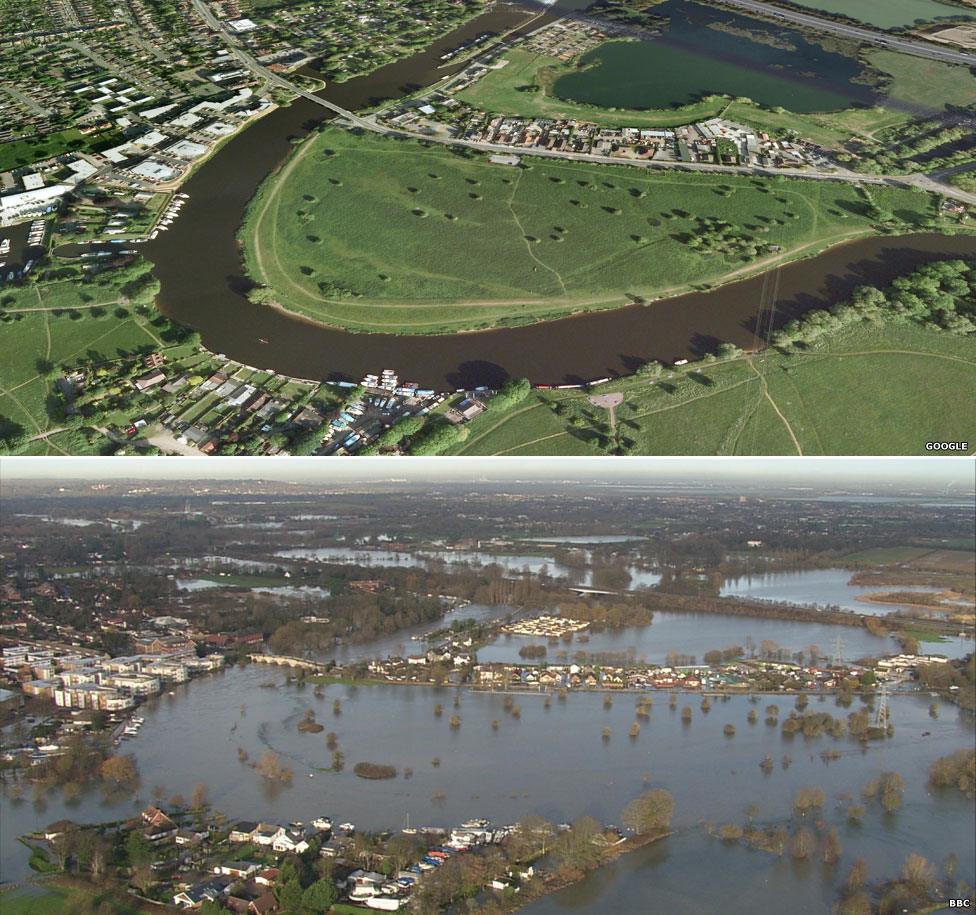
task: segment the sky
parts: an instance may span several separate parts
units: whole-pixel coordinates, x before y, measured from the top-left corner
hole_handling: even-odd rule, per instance
[[[880,458],[735,458],[731,457],[619,458],[488,458],[466,457],[325,459],[321,458],[70,457],[16,458],[0,458],[0,485],[4,479],[91,480],[228,480],[251,479],[349,484],[396,480],[423,481],[472,480],[504,481],[513,479],[550,481],[567,480],[598,482],[714,481],[789,482],[820,486],[898,484],[928,488],[937,487],[960,493],[972,492],[976,483],[976,463],[970,457]]]

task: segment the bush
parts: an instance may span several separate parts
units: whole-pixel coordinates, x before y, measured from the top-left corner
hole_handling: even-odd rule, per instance
[[[353,768],[354,774],[361,778],[378,780],[381,779],[391,779],[397,777],[397,769],[393,766],[372,763],[364,761],[356,764]]]

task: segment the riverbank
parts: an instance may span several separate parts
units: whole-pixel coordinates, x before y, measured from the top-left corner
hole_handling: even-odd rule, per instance
[[[954,620],[959,617],[959,621],[967,621],[972,625],[975,607],[971,604],[962,603],[962,593],[947,590],[939,593],[930,595],[932,599],[918,600],[918,592],[880,592],[859,595],[857,600],[877,604],[902,604],[909,602],[920,610],[932,611],[952,616]],[[943,601],[935,600],[942,597]]]

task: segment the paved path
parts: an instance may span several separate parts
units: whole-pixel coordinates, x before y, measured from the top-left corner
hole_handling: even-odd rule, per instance
[[[934,45],[917,39],[900,36],[864,27],[838,22],[793,9],[788,9],[758,0],[718,0],[721,4],[734,7],[765,16],[852,38],[861,42],[917,56],[968,66],[976,66],[976,53],[960,51]]]

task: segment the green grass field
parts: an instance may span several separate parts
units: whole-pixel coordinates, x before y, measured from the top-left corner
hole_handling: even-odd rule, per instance
[[[938,2],[934,0],[789,0],[793,5],[816,11],[838,14],[883,29],[889,29],[913,25],[917,21],[931,21],[953,17],[973,18],[972,10],[958,4]]]
[[[852,553],[844,557],[845,561],[858,562],[874,565],[885,565],[910,561],[931,551],[927,548],[904,546],[905,547],[874,548]]]
[[[122,136],[114,131],[104,131],[86,136],[76,129],[72,128],[40,136],[0,143],[0,172],[21,167],[73,151],[91,150],[96,147],[104,148],[103,143]]]
[[[100,892],[93,888],[91,890],[57,885],[51,882],[47,882],[42,885],[26,887],[0,894],[0,909],[4,915],[61,915],[73,912],[97,912],[101,915],[138,915],[147,909],[131,903],[116,891]]]
[[[162,320],[154,310],[141,310],[126,299],[119,288],[128,274],[104,274],[104,283],[81,283],[70,280],[34,283],[23,287],[5,287],[0,295],[0,308],[5,316],[0,325],[0,349],[5,355],[0,367],[0,420],[22,426],[30,436],[44,436],[58,428],[54,382],[61,366],[73,366],[84,360],[108,362],[130,357],[135,353],[160,349],[169,345],[159,335],[165,331],[154,323]],[[35,455],[73,453],[92,453],[92,447],[78,430],[71,430],[32,440],[20,453]]]
[[[504,67],[490,72],[466,89],[457,94],[458,98],[479,109],[491,112],[549,118],[580,118],[605,126],[663,127],[680,125],[715,116],[728,104],[728,99],[720,96],[709,97],[694,104],[668,109],[653,109],[605,108],[562,99],[551,94],[552,86],[559,77],[573,71],[574,67],[555,58],[524,50],[513,49],[504,56],[508,62]],[[535,91],[527,91],[527,87],[535,87]]]
[[[350,329],[404,333],[439,333],[529,323],[583,311],[623,306],[636,295],[652,300],[743,277],[873,231],[863,193],[852,185],[797,179],[758,179],[748,176],[687,173],[528,158],[522,168],[491,164],[486,157],[332,128],[306,142],[281,173],[264,186],[252,205],[242,232],[249,274],[272,289],[276,302],[322,323]],[[689,247],[700,217],[716,217],[748,232],[758,242],[781,246],[780,252],[748,261]],[[934,215],[932,199],[908,190],[879,187],[870,191],[878,205],[907,219],[909,226]]]
[[[748,100],[731,100],[715,95],[694,104],[672,109],[637,110],[601,108],[556,98],[550,90],[559,77],[573,71],[573,65],[517,49],[506,55],[509,64],[486,75],[457,96],[478,109],[496,113],[553,118],[579,118],[606,126],[658,127],[685,124],[719,115],[771,132],[788,128],[819,144],[835,148],[853,135],[873,136],[876,131],[908,122],[912,114],[906,108],[880,106],[814,113],[797,113],[780,109],[768,109]],[[886,95],[896,101],[928,105],[936,110],[950,104],[966,106],[976,103],[976,78],[968,68],[884,50],[866,51],[865,60],[889,80]]]
[[[0,340],[5,356],[0,373],[0,415],[26,428],[31,435],[40,435],[58,426],[50,417],[49,404],[53,382],[43,363],[72,363],[89,356],[101,361],[116,359],[147,345],[157,349],[160,342],[148,319],[134,314],[124,319],[117,318],[112,312],[98,318],[89,316],[76,320],[64,315],[56,317],[49,312],[22,313],[20,320],[0,325]],[[36,441],[28,453],[65,453],[55,438]]]
[[[975,389],[976,364],[970,340],[912,326],[857,327],[804,353],[787,355],[775,351],[722,363],[694,366],[667,381],[674,389],[634,377],[599,387],[600,393],[623,391],[626,401],[617,411],[617,423],[631,453],[730,455],[771,454],[924,454],[927,440],[966,440],[976,449],[976,411],[962,392]],[[586,393],[573,391],[537,391],[507,414],[489,411],[471,422],[469,437],[448,453],[471,455],[562,455],[603,453],[598,441],[606,432],[606,413],[588,404]]]

